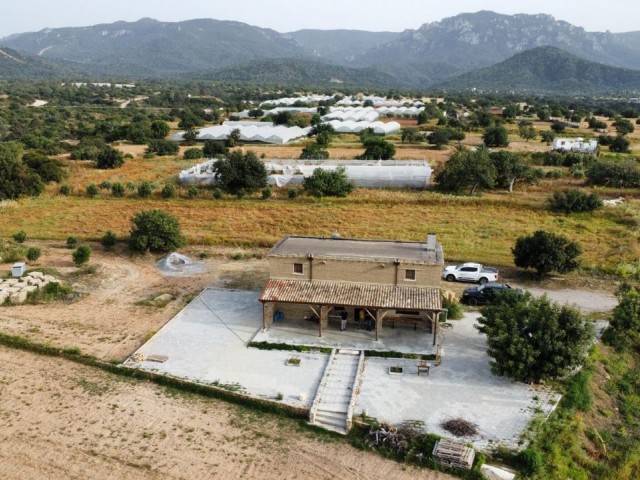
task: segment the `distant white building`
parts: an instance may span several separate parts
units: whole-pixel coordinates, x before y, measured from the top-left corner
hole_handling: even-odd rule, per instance
[[[597,140],[590,140],[586,141],[582,138],[578,137],[579,138],[555,138],[551,148],[552,150],[570,152],[591,153],[595,153],[597,150],[598,144]]]

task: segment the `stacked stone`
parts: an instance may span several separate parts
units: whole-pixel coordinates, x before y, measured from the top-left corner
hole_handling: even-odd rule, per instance
[[[0,280],[0,305],[8,300],[15,304],[20,304],[26,301],[28,294],[44,288],[50,283],[59,283],[59,280],[50,275],[45,275],[41,272],[31,272],[20,278],[12,278]]]

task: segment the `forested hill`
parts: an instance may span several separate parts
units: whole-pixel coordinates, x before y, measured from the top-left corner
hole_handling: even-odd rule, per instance
[[[197,74],[197,78],[220,81],[275,85],[280,85],[314,87],[324,87],[332,85],[337,88],[343,86],[367,88],[390,88],[399,86],[398,79],[392,76],[370,68],[357,69],[334,65],[316,61],[293,59],[271,59],[267,60],[257,61],[220,70]]]
[[[547,93],[640,92],[640,71],[614,67],[590,61],[554,47],[540,47],[523,52],[493,66],[468,73],[443,83],[439,86],[454,90],[466,90],[474,88],[487,91],[513,91]]]
[[[58,77],[68,72],[64,68],[30,56],[24,56],[12,49],[0,45],[0,79],[31,78],[49,78]]]

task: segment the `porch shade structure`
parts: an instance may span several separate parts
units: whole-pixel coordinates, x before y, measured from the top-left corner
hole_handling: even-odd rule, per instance
[[[270,279],[263,291],[259,299],[263,306],[263,328],[268,328],[273,320],[275,305],[284,303],[316,306],[320,307],[319,316],[319,335],[322,336],[322,329],[328,327],[328,316],[332,308],[337,307],[361,308],[370,311],[375,311],[375,337],[377,341],[382,327],[382,322],[388,315],[397,310],[408,310],[428,313],[433,325],[433,341],[435,346],[439,315],[442,309],[440,288],[430,287],[385,285],[380,284],[280,279]]]

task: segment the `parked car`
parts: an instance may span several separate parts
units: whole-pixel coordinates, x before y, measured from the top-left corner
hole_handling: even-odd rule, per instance
[[[496,282],[498,279],[498,272],[497,268],[487,267],[477,263],[463,263],[465,264],[454,266],[447,266],[442,273],[442,278],[448,281],[458,281],[477,282],[481,284],[485,284],[488,282]]]
[[[518,288],[514,289],[510,285],[496,282],[488,282],[488,283],[475,287],[466,288],[463,293],[461,302],[471,305],[479,305],[493,302],[501,293],[507,290],[516,291],[522,294],[522,290]]]

